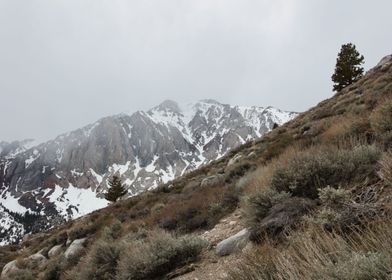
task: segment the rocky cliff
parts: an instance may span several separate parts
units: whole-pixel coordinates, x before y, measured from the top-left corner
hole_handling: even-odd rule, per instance
[[[83,128],[61,135],[53,140],[33,146],[30,141],[8,143],[0,142],[0,206],[3,210],[0,214],[0,225],[15,228],[18,237],[11,235],[0,240],[4,243],[17,240],[26,230],[25,212],[31,214],[28,220],[35,219],[39,225],[51,226],[64,220],[80,216],[107,205],[106,201],[102,198],[107,186],[107,180],[114,174],[120,175],[128,190],[129,196],[134,195],[144,190],[153,188],[201,165],[218,158],[230,149],[259,136],[271,129],[274,123],[281,124],[293,118],[296,114],[271,107],[248,107],[232,106],[212,100],[204,100],[180,107],[177,103],[169,100],[147,111],[139,111],[132,114],[121,114],[104,118]]]

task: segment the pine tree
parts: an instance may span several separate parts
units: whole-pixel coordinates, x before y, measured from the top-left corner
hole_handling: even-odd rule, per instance
[[[124,196],[127,192],[122,183],[120,178],[117,176],[115,174],[109,182],[109,185],[110,187],[105,195],[105,199],[111,202],[116,202],[120,197]]]
[[[333,90],[337,92],[341,91],[342,89],[356,81],[362,77],[364,70],[361,66],[364,62],[364,56],[359,53],[356,49],[355,45],[351,43],[347,43],[342,46],[337,58],[335,70],[334,74],[332,76],[332,80],[334,83]]]

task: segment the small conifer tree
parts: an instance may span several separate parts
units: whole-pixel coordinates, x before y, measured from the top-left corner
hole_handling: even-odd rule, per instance
[[[109,185],[110,187],[105,195],[105,199],[111,202],[116,202],[118,199],[119,198],[123,196],[127,193],[127,191],[123,185],[120,178],[118,176],[114,175],[110,181],[109,179]]]
[[[333,90],[337,92],[341,91],[342,89],[356,81],[362,77],[364,70],[361,66],[364,62],[364,56],[359,53],[356,49],[355,45],[351,43],[347,43],[342,46],[337,58],[335,70],[334,74],[332,76],[332,80],[334,83]]]

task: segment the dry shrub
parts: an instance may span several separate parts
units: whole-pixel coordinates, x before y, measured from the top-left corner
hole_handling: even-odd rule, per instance
[[[268,145],[263,151],[261,155],[265,160],[270,160],[278,156],[284,152],[287,148],[289,146],[293,144],[294,143],[294,139],[291,133],[287,132],[279,135],[273,139],[268,143]]]
[[[352,119],[351,119],[347,117],[337,117],[330,121],[333,123],[321,134],[321,140],[328,142],[334,142],[338,139],[345,135],[352,123]]]
[[[39,277],[40,280],[59,280],[61,276],[61,272],[63,269],[62,265],[64,261],[63,257],[58,256],[58,257],[50,259],[48,261],[45,265],[43,271]]]
[[[200,189],[190,194],[189,193],[179,195],[169,203],[166,204],[164,208],[151,217],[161,228],[168,230],[177,230],[183,233],[189,233],[195,230],[212,227],[225,215],[235,210],[239,201],[240,192],[234,189],[234,187],[229,185],[224,187],[212,187],[204,189]]]
[[[331,125],[321,136],[321,140],[327,143],[337,144],[341,144],[350,140],[351,139],[364,139],[366,143],[371,143],[373,140],[373,132],[369,121],[367,117],[362,118],[358,118],[358,116],[345,116],[343,117],[338,117],[333,119]]]
[[[68,238],[71,240],[73,240],[83,238],[90,234],[91,234],[95,233],[98,229],[98,227],[97,223],[89,222],[85,222],[79,221],[78,223],[74,225],[71,229],[67,231]]]
[[[380,151],[374,146],[357,146],[353,150],[341,149],[325,149],[318,147],[299,153],[288,160],[287,163],[280,163],[274,171],[270,181],[271,187],[279,191],[283,191],[291,193],[295,196],[301,196],[311,198],[317,198],[318,192],[318,188],[322,188],[328,186],[336,186],[363,181],[366,177],[374,177],[376,170],[376,164],[380,156]]]
[[[381,169],[380,168],[379,174],[382,180],[390,186],[392,186],[392,151],[387,151],[383,156],[380,161],[380,165]]]
[[[370,119],[372,128],[376,133],[378,136],[383,137],[391,136],[392,132],[392,99],[388,99],[382,103],[375,109],[371,115]]]
[[[244,280],[269,279],[290,279],[294,280],[299,279],[309,280],[318,279],[331,280],[335,279],[346,280],[360,280],[389,279],[392,268],[392,222],[388,220],[375,223],[363,230],[356,229],[342,236],[313,227],[295,234],[289,238],[287,245],[274,247],[271,242],[265,244],[229,273],[229,279]]]
[[[18,270],[14,272],[11,273],[8,277],[9,280],[34,280],[37,278],[32,274],[33,273],[27,270],[23,269],[22,270]],[[8,279],[3,279],[6,280]]]
[[[141,229],[135,232],[131,232],[119,240],[104,237],[94,243],[86,256],[82,258],[79,264],[66,273],[66,279],[84,280],[97,279],[95,280],[132,279],[161,279],[164,275],[173,269],[196,259],[206,244],[200,239],[194,236],[183,236],[177,238],[171,234],[161,230],[150,231]]]
[[[118,266],[118,271],[116,279],[121,280],[126,280],[131,279],[135,280],[150,279],[163,279],[165,274],[171,271],[175,268],[185,264],[191,261],[195,261],[206,244],[200,239],[194,236],[184,236],[176,238],[167,232],[161,231],[148,232],[146,237],[135,241],[131,244],[127,245],[121,256]]]
[[[246,199],[245,212],[246,222],[248,227],[252,229],[257,227],[263,219],[267,216],[270,209],[275,205],[280,203],[290,197],[290,194],[285,192],[278,192],[275,190],[268,187],[264,187],[250,196]]]
[[[226,183],[230,183],[237,179],[242,177],[247,173],[252,171],[256,169],[256,165],[255,163],[248,160],[243,160],[238,162],[227,167],[225,170],[226,177],[225,178]]]
[[[261,166],[251,173],[248,174],[240,179],[237,183],[239,185],[241,184],[245,195],[249,195],[259,191],[262,188],[269,185],[269,179],[272,175],[275,167],[273,162],[269,163],[271,164]]]
[[[100,240],[95,242],[86,257],[81,260],[76,269],[69,273],[68,279],[79,280],[87,280],[91,279],[102,280],[111,280],[115,276],[118,262],[123,248],[123,244],[111,241]]]
[[[319,192],[318,196],[323,206],[330,207],[345,207],[343,206],[350,202],[350,191],[340,188],[336,189],[328,186],[328,187],[321,189],[318,190]]]
[[[107,241],[112,241],[117,239],[121,237],[123,232],[121,223],[119,220],[115,220],[110,226],[106,226],[102,231],[102,235],[101,238]]]
[[[344,230],[355,225],[362,225],[368,221],[384,215],[385,213],[385,206],[381,203],[377,202],[377,199],[367,199],[371,197],[363,197],[366,199],[357,198],[356,201],[353,199],[351,191],[340,188],[333,188],[328,186],[319,190],[319,200],[321,207],[311,215],[305,217],[305,221],[306,221],[312,224],[316,224],[328,230]],[[368,193],[378,186],[370,186],[364,188],[365,193]]]

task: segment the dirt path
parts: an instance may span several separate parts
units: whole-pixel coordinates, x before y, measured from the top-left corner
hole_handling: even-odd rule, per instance
[[[209,279],[214,280],[225,279],[228,269],[236,264],[239,260],[242,253],[240,252],[224,257],[217,257],[214,252],[216,245],[221,241],[235,234],[244,228],[242,221],[242,216],[240,210],[238,209],[233,213],[219,221],[219,222],[212,230],[199,234],[200,237],[210,242],[211,245],[209,250],[202,255],[200,262],[196,263],[192,266],[193,271],[175,278],[177,280],[207,280]]]

